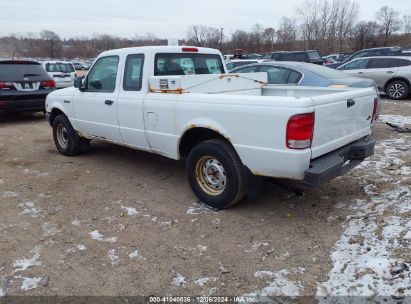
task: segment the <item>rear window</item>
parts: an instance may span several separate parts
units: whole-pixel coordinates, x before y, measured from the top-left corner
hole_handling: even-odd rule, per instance
[[[4,62],[0,62],[0,81],[23,81],[26,77],[30,80],[46,80],[50,79],[50,78],[41,65],[41,64],[33,62],[24,62],[6,61]]]
[[[313,64],[304,64],[302,67],[308,71],[309,71],[321,77],[327,78],[330,79],[338,79],[349,78],[351,77],[341,72],[324,66]]]
[[[411,61],[404,59],[395,59],[396,61],[396,66],[398,67],[409,66],[411,65]]]
[[[182,53],[158,53],[155,57],[155,76],[164,75],[185,75],[208,74],[220,74],[224,73],[223,63],[220,56],[215,54]]]
[[[317,60],[321,61],[322,59],[322,58],[319,54],[318,52],[308,52],[309,59],[311,60],[315,60],[319,61]]]
[[[381,68],[390,68],[396,66],[396,61],[395,59],[385,58],[374,58],[376,59],[372,59],[370,63],[368,68],[372,69]]]
[[[67,63],[47,63],[46,66],[46,71],[49,72],[58,72],[69,73],[74,72],[74,68],[71,64]]]

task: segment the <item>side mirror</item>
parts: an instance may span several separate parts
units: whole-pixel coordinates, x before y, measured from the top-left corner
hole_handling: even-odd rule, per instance
[[[84,89],[83,82],[81,77],[76,77],[74,80],[74,87],[79,89],[81,91],[85,90]]]

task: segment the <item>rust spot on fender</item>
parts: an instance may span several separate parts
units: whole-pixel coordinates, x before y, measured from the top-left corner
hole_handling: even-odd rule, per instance
[[[258,176],[263,176],[263,174],[262,173],[258,171],[254,171],[253,173],[252,171],[253,175]]]

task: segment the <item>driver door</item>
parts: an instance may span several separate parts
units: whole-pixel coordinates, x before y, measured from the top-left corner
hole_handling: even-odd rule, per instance
[[[84,81],[84,88],[75,91],[73,98],[76,121],[78,129],[81,133],[115,142],[122,142],[118,121],[118,97],[120,82],[118,70],[119,66],[119,56],[107,56],[98,59],[88,74]]]

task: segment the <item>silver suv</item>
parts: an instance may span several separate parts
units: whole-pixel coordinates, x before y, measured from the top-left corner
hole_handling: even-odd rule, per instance
[[[390,98],[398,100],[407,98],[411,91],[411,57],[397,56],[379,56],[375,57],[366,57],[353,60],[338,67],[339,70],[349,75],[359,77],[373,79],[376,83],[380,92],[385,94]]]

